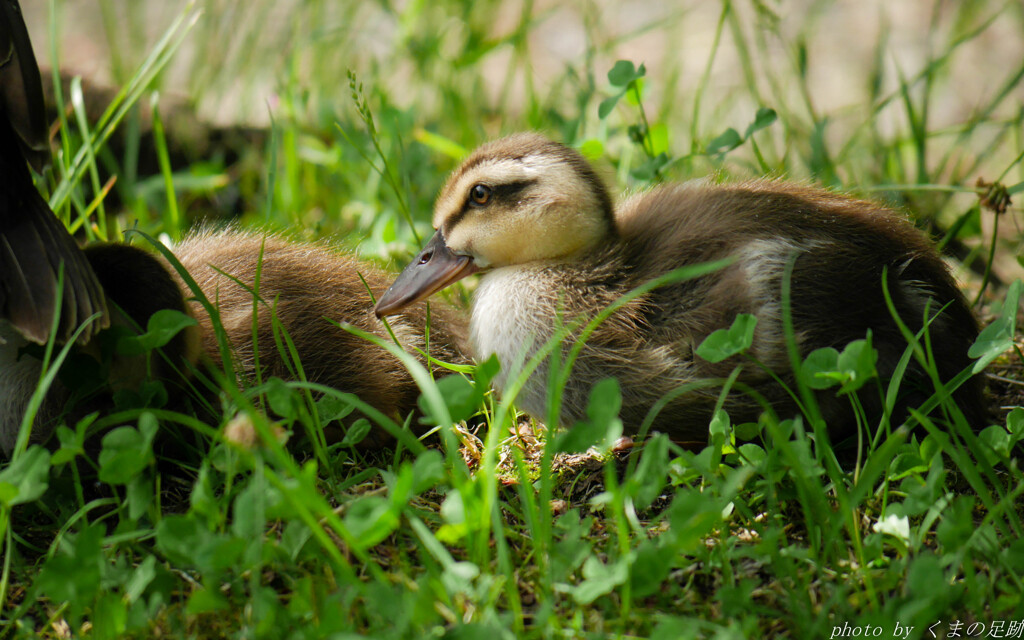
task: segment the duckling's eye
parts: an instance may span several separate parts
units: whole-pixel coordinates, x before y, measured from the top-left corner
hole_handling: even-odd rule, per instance
[[[483,184],[475,184],[470,191],[470,197],[474,205],[480,206],[486,205],[489,201],[492,192],[491,188]]]

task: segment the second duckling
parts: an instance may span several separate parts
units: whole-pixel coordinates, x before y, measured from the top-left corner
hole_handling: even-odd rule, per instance
[[[207,297],[217,308],[241,376],[255,381],[258,361],[260,377],[297,378],[288,357],[282,354],[274,337],[275,319],[291,338],[306,380],[351,393],[400,422],[415,408],[420,391],[404,366],[386,351],[340,328],[334,323],[346,323],[390,341],[385,325],[374,316],[374,299],[385,291],[390,275],[349,255],[312,244],[288,241],[279,237],[233,230],[199,232],[188,237],[172,250]],[[402,347],[426,364],[421,352],[444,362],[463,364],[469,362],[465,347],[466,320],[444,304],[433,304],[431,308],[428,335],[426,305],[414,306],[390,321],[390,327]],[[219,360],[216,329],[206,310],[195,301],[191,307],[200,324],[205,354]],[[340,440],[341,433],[327,433],[328,442]],[[256,308],[256,330],[253,326],[254,303]],[[383,434],[373,433],[375,443]]]
[[[475,358],[499,357],[505,370],[529,357],[552,336],[559,322],[588,321],[626,292],[682,266],[724,259],[732,262],[714,273],[655,289],[619,309],[587,339],[564,390],[561,419],[566,425],[585,417],[589,390],[602,378],[615,376],[622,387],[622,420],[635,431],[646,418],[677,441],[697,446],[704,442],[719,390],[700,382],[725,379],[736,366],[742,367],[737,386],[754,393],[731,392],[724,406],[734,423],[756,419],[763,409],[753,396],[764,398],[784,418],[796,413],[796,403],[771,374],[795,389],[783,324],[783,278],[792,260],[790,306],[796,342],[802,356],[820,347],[841,348],[871,331],[881,379],[890,379],[908,346],[886,304],[882,275],[899,317],[916,334],[928,319],[930,342],[940,379],[945,383],[971,363],[967,353],[978,332],[976,321],[941,259],[921,232],[891,211],[877,205],[812,188],[768,180],[731,185],[696,184],[663,186],[631,197],[617,208],[595,171],[578,152],[535,134],[518,134],[480,147],[453,173],[438,197],[433,220],[437,233],[379,301],[377,314],[387,316],[476,271],[484,272],[474,295],[470,332]],[[733,357],[715,365],[696,356],[694,351],[712,331],[728,327],[740,312],[757,317],[753,347],[748,351],[765,369]],[[857,421],[849,399],[827,391],[817,394],[823,416],[833,436],[850,435]],[[926,370],[913,359],[902,379],[899,411],[921,402],[936,390]],[[547,417],[547,374],[544,366],[535,370],[516,402],[541,421]],[[980,425],[986,415],[977,376],[958,389],[954,398],[972,425]],[[874,425],[884,412],[876,387],[860,397]],[[668,403],[654,415],[662,398]]]

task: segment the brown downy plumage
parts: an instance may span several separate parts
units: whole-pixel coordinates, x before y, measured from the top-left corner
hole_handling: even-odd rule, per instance
[[[113,344],[103,347],[102,333],[73,350],[62,374],[69,374],[77,368],[80,374],[88,357],[99,364],[89,368],[93,375],[84,377],[78,375],[73,390],[68,387],[63,376],[55,379],[36,415],[30,442],[42,442],[49,438],[62,416],[71,425],[87,414],[112,407],[112,393],[122,389],[135,389],[148,377],[162,380],[172,397],[180,393],[191,362],[195,362],[199,355],[198,329],[191,327],[176,335],[162,349],[165,357],[155,356],[149,359],[149,372],[145,356],[128,357],[112,352]],[[149,318],[160,309],[171,309],[188,313],[185,300],[167,265],[142,249],[122,244],[97,244],[86,248],[83,252],[105,293],[104,304],[110,306],[112,326],[146,330]],[[25,350],[29,343],[22,336],[0,327],[0,414],[0,450],[9,455],[16,443],[20,425],[31,396],[39,382],[42,363]]]
[[[175,254],[209,300],[218,308],[223,327],[231,344],[239,373],[251,381],[256,378],[253,338],[253,287],[259,269],[256,341],[262,378],[295,379],[286,356],[282,356],[273,335],[274,316],[293,340],[306,380],[351,393],[400,422],[416,406],[419,390],[402,364],[384,350],[334,324],[344,322],[390,341],[383,323],[375,317],[373,303],[360,274],[376,298],[383,293],[391,276],[350,256],[312,244],[291,242],[278,237],[230,230],[192,234],[173,249]],[[440,303],[431,306],[429,352],[433,358],[452,363],[468,362],[462,348],[466,320]],[[423,360],[426,305],[417,305],[389,322],[403,349]],[[191,307],[201,326],[204,350],[212,359],[219,360],[217,337],[208,313],[195,301]],[[332,428],[327,441],[337,440],[342,434]],[[371,442],[381,443],[382,434],[374,433]]]
[[[218,309],[239,375],[251,381],[256,379],[252,322],[255,271],[260,270],[257,334],[261,377],[296,378],[274,340],[272,325],[275,317],[294,343],[306,380],[354,394],[387,415],[401,422],[416,406],[419,390],[404,366],[384,350],[344,330],[330,322],[347,323],[390,340],[389,334],[374,314],[373,302],[360,277],[364,278],[376,297],[382,294],[391,276],[352,257],[313,245],[237,231],[193,233],[173,250],[205,295]],[[127,245],[96,245],[84,250],[111,302],[144,329],[151,314],[165,307],[191,312],[200,325],[180,335],[164,348],[167,358],[154,358],[153,376],[162,379],[173,397],[180,395],[191,364],[199,361],[199,352],[219,367],[219,345],[210,317],[198,302],[185,303],[182,291],[188,288],[163,260]],[[19,352],[26,342],[13,336],[0,350],[0,396],[8,401],[0,406],[0,445],[7,454],[13,448],[22,416],[39,377],[40,361]],[[71,422],[91,411],[111,408],[110,392],[143,379],[142,360],[121,358],[112,363],[110,384],[104,384],[86,401],[73,400],[70,414],[65,412],[72,393],[58,381],[50,390],[34,424],[33,442],[48,438],[61,415]],[[431,306],[429,352],[437,360],[464,364],[465,319],[442,304]],[[424,362],[426,305],[419,305],[389,322],[401,345]],[[335,425],[326,432],[328,442],[337,441],[344,433]],[[380,444],[387,440],[375,431],[364,445]],[[81,349],[98,358],[95,340]]]
[[[887,309],[883,294],[883,270],[887,270],[888,289],[901,319],[916,333],[928,309],[930,341],[941,380],[948,381],[970,363],[967,352],[978,332],[976,321],[945,266],[926,238],[908,222],[878,205],[813,188],[769,180],[722,186],[703,183],[661,186],[629,198],[616,209],[596,173],[577,152],[534,134],[520,134],[479,147],[451,176],[437,200],[434,219],[436,234],[378,303],[378,315],[388,315],[475,271],[485,271],[474,296],[470,333],[474,355],[479,359],[497,354],[505,370],[496,382],[501,390],[509,369],[530,356],[552,335],[559,321],[589,320],[623,294],[678,267],[727,258],[733,263],[711,274],[652,290],[616,312],[588,338],[565,388],[561,417],[564,424],[583,418],[590,388],[601,378],[615,376],[624,394],[621,414],[627,428],[637,429],[657,401],[685,384],[725,378],[737,366],[743,366],[737,382],[767,399],[782,418],[796,414],[796,405],[768,373],[737,356],[715,365],[695,356],[694,349],[713,331],[728,327],[739,313],[754,314],[758,321],[750,353],[795,389],[782,326],[782,280],[788,261],[794,260],[790,306],[797,344],[802,355],[821,347],[841,348],[871,332],[880,357],[876,368],[885,381],[908,346]],[[680,394],[659,412],[652,426],[694,447],[703,444],[719,388],[704,386]],[[817,395],[826,422],[834,436],[848,436],[856,423],[848,399],[828,390]],[[901,383],[900,413],[935,392],[930,378],[913,359]],[[520,394],[517,403],[540,420],[547,416],[546,367],[540,367]],[[955,398],[972,425],[981,426],[986,417],[977,376],[957,390]],[[763,409],[750,396],[734,389],[724,405],[734,423],[756,419]],[[882,415],[877,390],[873,385],[860,396],[874,425]]]
[[[58,276],[63,267],[63,285],[56,339],[66,342],[78,327],[97,312],[101,314],[80,335],[79,341],[84,343],[109,323],[106,304],[100,285],[78,246],[35,188],[26,160],[39,172],[49,160],[48,135],[40,76],[18,3],[14,0],[0,0],[0,321],[6,320],[28,340],[42,344],[48,340],[57,310]]]

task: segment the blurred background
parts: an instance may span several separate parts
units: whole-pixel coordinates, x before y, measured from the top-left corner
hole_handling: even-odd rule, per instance
[[[83,109],[94,123],[121,87],[129,86],[163,37],[181,38],[179,47],[141,91],[139,102],[105,145],[93,184],[82,180],[80,203],[96,201],[91,189],[118,175],[104,202],[104,214],[175,238],[199,220],[237,220],[335,240],[384,259],[401,259],[428,229],[432,198],[462,153],[488,139],[517,130],[534,129],[583,148],[617,191],[668,179],[734,179],[768,175],[809,181],[877,198],[904,209],[960,259],[973,265],[999,236],[992,274],[1001,282],[1019,272],[1019,207],[996,230],[995,215],[978,207],[977,179],[1013,187],[1024,180],[1020,156],[1024,147],[1024,5],[1018,1],[848,2],[801,0],[581,2],[469,0],[227,1],[50,0],[23,4],[44,77],[56,59],[68,95],[73,77],[82,78]],[[618,59],[644,66],[644,75],[606,115],[599,105],[627,88],[611,84],[607,75]],[[163,135],[153,136],[154,105]],[[167,149],[166,169],[161,176],[161,145]]]

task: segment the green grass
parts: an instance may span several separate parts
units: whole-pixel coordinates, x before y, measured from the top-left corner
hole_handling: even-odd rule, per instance
[[[408,357],[441,433],[425,442],[378,453],[319,447],[303,459],[279,445],[263,409],[271,406],[293,431],[316,429],[323,406],[312,390],[346,406],[353,398],[306,383],[265,380],[230,396],[218,426],[162,409],[126,409],[65,431],[55,453],[29,446],[0,470],[0,637],[462,637],[829,637],[845,627],[881,626],[883,638],[912,626],[911,638],[974,623],[1020,622],[1024,613],[1023,474],[1010,452],[1024,431],[1024,409],[1016,405],[981,435],[968,431],[942,389],[934,396],[957,426],[947,431],[920,414],[917,436],[890,427],[867,433],[855,465],[840,466],[816,421],[764,421],[749,443],[736,438],[751,428],[717,416],[704,451],[686,452],[659,435],[626,452],[613,446],[620,429],[615,402],[594,403],[588,429],[545,437],[507,437],[518,418],[512,403],[487,393],[493,364],[440,385]],[[847,62],[826,50],[840,5],[817,1],[799,15],[780,14],[771,4],[720,2],[707,22],[707,48],[694,48],[684,37],[703,3],[683,3],[626,28],[611,6],[583,4],[564,13],[531,3],[447,0],[433,3],[302,2],[282,18],[272,2],[254,3],[243,19],[224,1],[162,17],[160,42],[132,35],[155,29],[146,5],[99,3],[123,99],[99,122],[88,122],[73,90],[50,186],[51,204],[70,225],[98,238],[118,238],[125,227],[177,239],[200,217],[210,217],[209,198],[233,182],[245,207],[238,223],[337,240],[368,258],[402,264],[428,235],[432,199],[465,150],[503,133],[535,128],[582,149],[617,189],[641,188],[657,181],[785,176],[880,198],[903,209],[975,271],[962,270],[987,318],[1018,305],[1019,205],[998,216],[980,206],[977,178],[1003,184],[1013,198],[1023,191],[1024,10],[1015,2],[939,3],[923,10],[921,23],[882,24],[841,100],[820,94],[822,74]],[[182,164],[169,153],[179,129],[152,89],[181,89],[169,79],[183,77],[200,113],[238,93],[255,98],[237,116],[266,115],[257,90],[271,77],[275,91],[270,132],[258,148],[233,150],[249,160],[232,164],[223,153]],[[1022,383],[1014,313],[1001,314],[975,353]],[[584,51],[563,64],[544,54],[569,14],[584,34]],[[153,103],[157,176],[137,172],[143,119],[130,106]],[[221,428],[238,414],[263,435],[262,446],[247,451],[224,442]],[[187,446],[173,459],[159,459],[151,446],[158,429],[176,431]],[[617,65],[622,50],[660,40],[667,50]],[[970,61],[994,45],[1009,51],[999,64],[974,69]],[[910,36],[927,38],[924,57],[903,56],[895,43]],[[111,426],[98,456],[86,455],[84,432]],[[104,176],[113,173],[122,214],[104,203]],[[980,87],[968,111],[950,112],[964,86]],[[55,19],[48,38],[33,30],[37,50],[61,42]],[[484,427],[473,435],[462,422],[478,411]],[[907,356],[928,359],[926,335]]]

